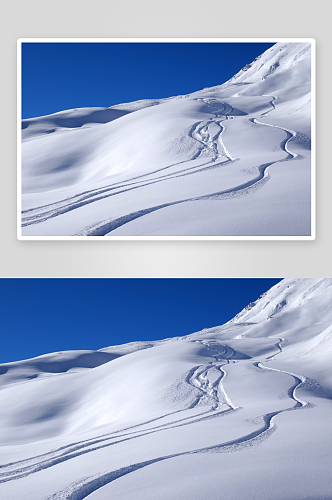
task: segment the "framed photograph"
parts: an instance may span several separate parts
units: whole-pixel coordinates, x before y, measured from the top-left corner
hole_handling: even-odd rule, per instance
[[[18,239],[103,240],[123,239],[284,240],[315,240],[315,39],[54,39],[19,39],[18,47]]]
[[[271,500],[331,500],[331,424],[332,278],[174,278],[129,279],[97,278],[62,278],[0,279],[0,309],[3,333],[0,339],[0,372],[1,404],[0,427],[1,498],[7,500],[204,500],[208,499]]]

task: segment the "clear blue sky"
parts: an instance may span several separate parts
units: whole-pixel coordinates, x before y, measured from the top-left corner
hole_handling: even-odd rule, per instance
[[[1,326],[0,349],[0,363],[26,359],[47,353],[67,350],[96,349],[137,340],[154,340],[185,335],[206,328],[220,325],[231,319],[250,302],[254,301],[264,292],[280,281],[280,279],[152,279],[52,279],[48,278],[42,279],[10,279],[2,278],[0,282],[0,316]]]
[[[68,109],[83,107],[109,107],[116,104],[149,98],[164,98],[193,92],[207,87],[221,84],[228,80],[243,67],[274,44],[272,43],[174,43],[144,43],[140,42],[132,43],[66,43],[24,42],[22,46],[22,118],[41,116]]]

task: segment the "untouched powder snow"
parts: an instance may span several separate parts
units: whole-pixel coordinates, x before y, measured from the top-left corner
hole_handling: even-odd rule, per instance
[[[22,139],[21,152],[22,216],[19,237],[250,237],[284,237],[313,238],[311,196],[312,163],[311,158],[311,42],[278,42],[226,83],[189,94],[163,99],[142,100],[106,108],[86,108],[69,110],[38,118],[22,120]]]
[[[73,351],[51,354],[28,360],[0,365],[1,402],[0,429],[1,454],[0,477],[0,497],[9,500],[21,498],[27,500],[108,500],[113,497],[119,500],[198,500],[223,497],[240,500],[327,500],[332,498],[331,459],[332,432],[331,427],[332,395],[331,357],[332,353],[332,279],[284,279],[226,324],[187,335],[153,342],[138,342],[91,351]]]

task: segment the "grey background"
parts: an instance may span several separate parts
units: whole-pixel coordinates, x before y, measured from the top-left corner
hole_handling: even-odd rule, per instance
[[[0,2],[1,117],[0,121],[1,153],[1,183],[0,212],[1,244],[0,277],[332,277],[331,227],[332,199],[331,194],[332,168],[330,159],[331,139],[331,37],[329,1],[320,0],[311,1],[297,0],[256,1],[244,0],[166,0],[123,0],[119,1],[83,0],[12,0]],[[289,38],[315,38],[317,53],[317,218],[316,241],[18,241],[16,235],[16,112],[16,40],[25,37],[36,38],[40,37],[99,38],[123,37],[236,38],[282,37]]]

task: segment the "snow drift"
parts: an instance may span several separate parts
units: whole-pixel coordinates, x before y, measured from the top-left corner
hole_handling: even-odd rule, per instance
[[[332,279],[285,279],[248,306],[228,323],[184,336],[152,342],[139,342],[92,351],[54,353],[28,360],[0,365],[1,400],[0,435],[1,449],[0,496],[7,499],[44,500],[82,499],[182,500],[225,497],[238,499],[277,500],[330,499],[332,488],[330,465],[332,437],[331,429],[332,391],[331,359],[332,351]]]
[[[19,234],[24,237],[100,237],[156,237],[160,236],[177,237],[296,237],[309,238],[313,236],[311,214],[311,43],[284,43],[278,42],[226,83],[189,94],[163,99],[145,100],[104,108],[86,108],[69,110],[42,117],[22,120],[22,227]]]

